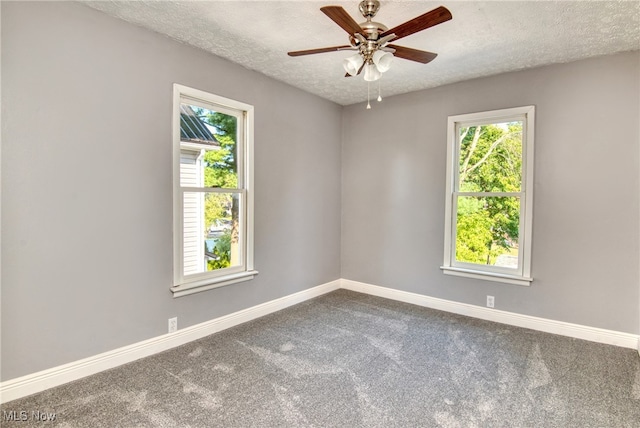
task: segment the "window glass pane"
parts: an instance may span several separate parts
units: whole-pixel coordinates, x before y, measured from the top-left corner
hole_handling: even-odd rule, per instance
[[[518,250],[520,199],[516,197],[479,197],[457,196],[457,205],[456,238],[455,259],[459,262],[506,267],[518,269]]]
[[[238,188],[238,168],[237,164],[238,154],[238,121],[236,117],[187,103],[180,104],[181,168],[181,186]],[[189,169],[196,169],[200,176],[193,179],[183,179],[183,177],[191,177]]]
[[[183,230],[184,276],[188,275],[242,265],[240,215],[242,211],[240,206],[241,195],[231,193],[192,192],[184,192]]]
[[[522,168],[522,137],[523,121],[517,121],[465,127],[460,127],[458,137],[460,142],[458,188],[462,192],[519,192],[521,188]]]

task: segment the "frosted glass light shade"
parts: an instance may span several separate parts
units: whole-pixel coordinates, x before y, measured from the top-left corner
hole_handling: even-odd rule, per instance
[[[381,78],[382,74],[373,63],[369,63],[365,65],[364,70],[364,80],[369,82],[374,81],[375,81]]]
[[[383,73],[389,70],[394,57],[391,53],[378,50],[374,52],[372,58],[373,62],[376,66],[379,71]]]
[[[345,70],[349,75],[353,76],[357,74],[364,61],[361,55],[359,53],[345,59],[343,62],[343,66]]]

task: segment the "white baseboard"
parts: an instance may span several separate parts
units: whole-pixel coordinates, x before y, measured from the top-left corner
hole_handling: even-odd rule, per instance
[[[466,304],[344,279],[340,279],[199,324],[170,333],[70,363],[0,383],[0,403],[4,403],[54,387],[176,347],[266,315],[341,288],[439,310],[525,328],[612,345],[640,350],[640,337],[636,335],[524,315]]]
[[[181,329],[174,333],[167,334],[63,365],[0,383],[0,403],[4,403],[82,378],[109,369],[179,346],[246,322],[269,314],[338,289],[340,285],[340,279],[321,285],[221,317],[199,324]]]
[[[343,279],[339,282],[341,288],[430,308],[500,323],[596,342],[628,348],[640,350],[640,336],[632,334],[592,327],[514,313],[451,301],[359,282]]]

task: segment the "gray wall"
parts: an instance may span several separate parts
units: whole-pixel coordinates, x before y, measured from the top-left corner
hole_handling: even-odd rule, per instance
[[[182,328],[340,278],[340,181],[341,107],[216,57],[110,17],[79,4],[61,3],[2,2],[2,381],[83,358],[167,333],[167,319],[176,315]],[[255,280],[176,299],[172,298],[172,223],[171,130],[172,86],[175,82],[255,105],[255,191],[255,268],[261,272]]]
[[[638,269],[640,84],[639,53],[635,52],[501,75],[389,98],[367,111],[362,104],[346,107],[343,116],[342,277],[349,279],[484,307],[487,295],[496,296],[496,309],[630,333],[639,333],[639,274]],[[447,117],[451,115],[520,106],[536,105],[535,177],[532,272],[535,279],[530,288],[443,275],[439,268],[443,262],[446,138]]]
[[[638,334],[639,330],[639,202],[639,53],[625,54],[492,77],[386,99],[367,112],[362,104],[343,108],[226,61],[73,3],[2,2],[2,249],[2,380],[7,380],[164,334],[170,317],[177,316],[182,328],[342,277],[481,306],[487,294],[495,295],[498,309]],[[171,134],[172,83],[181,83],[256,106],[256,268],[261,272],[255,280],[176,299],[170,294],[172,257]],[[537,105],[533,272],[536,279],[529,288],[442,275],[446,117],[450,115],[531,104]]]

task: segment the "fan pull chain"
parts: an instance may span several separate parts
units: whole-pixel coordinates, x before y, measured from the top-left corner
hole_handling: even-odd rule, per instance
[[[370,100],[370,82],[367,82],[368,91],[368,95],[367,99],[368,103],[367,104],[366,109],[371,109]]]
[[[378,80],[378,94],[377,101],[380,102],[382,101],[381,93],[381,89],[380,80]]]

